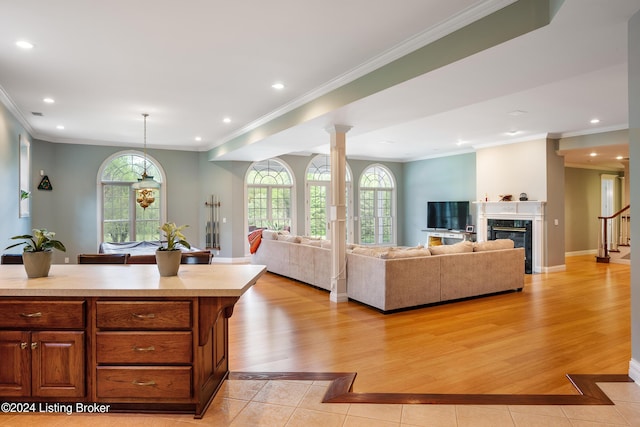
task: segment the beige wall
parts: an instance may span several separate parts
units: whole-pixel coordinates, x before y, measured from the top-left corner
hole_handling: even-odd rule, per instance
[[[565,240],[564,205],[564,159],[556,154],[558,142],[548,138],[520,143],[477,149],[476,156],[477,183],[476,190],[478,199],[482,199],[486,193],[491,201],[498,201],[500,195],[511,194],[514,200],[518,200],[520,193],[527,193],[528,199],[546,202],[545,207],[546,218],[544,226],[544,258],[542,263],[544,269],[564,269]]]
[[[490,201],[499,201],[499,195],[510,194],[517,200],[520,193],[525,192],[530,200],[546,201],[547,197],[546,156],[546,139],[478,149],[476,153],[476,166],[477,176],[476,191],[478,200],[483,199],[486,193]]]

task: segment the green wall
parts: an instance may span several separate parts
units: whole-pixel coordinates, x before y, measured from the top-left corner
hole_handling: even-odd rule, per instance
[[[98,171],[103,162],[115,153],[129,150],[131,148],[73,144],[59,144],[35,140],[32,146],[32,164],[35,186],[40,179],[38,171],[43,170],[52,183],[53,191],[33,190],[32,220],[35,227],[43,227],[56,232],[58,237],[67,247],[67,253],[54,252],[54,262],[62,263],[67,256],[73,264],[78,253],[98,251],[97,194]],[[172,150],[157,150],[149,149],[148,154],[160,163],[165,172],[167,181],[167,220],[191,226],[185,230],[186,238],[198,246],[201,238],[199,227],[199,212],[204,209],[204,200],[199,200],[199,180],[198,153]]]
[[[598,248],[598,235],[600,231],[600,225],[597,218],[601,212],[601,174],[618,175],[614,172],[601,170],[566,167],[565,172],[565,249],[566,253],[577,252],[592,252]],[[616,210],[620,208],[618,196]],[[621,185],[617,182],[617,194]]]
[[[0,101],[0,227],[0,252],[4,252],[4,248],[10,244],[15,242],[10,240],[11,236],[31,233],[31,218],[19,218],[18,208],[19,204],[19,135],[29,135],[25,130]]]
[[[426,243],[426,234],[420,230],[426,229],[427,213],[427,201],[476,201],[476,158],[475,153],[468,153],[459,155],[409,162],[404,165],[404,183],[403,190],[406,195],[404,199],[403,211],[399,217],[399,221],[403,223],[404,235],[401,240],[408,246]],[[475,205],[471,204],[470,210],[475,222]]]

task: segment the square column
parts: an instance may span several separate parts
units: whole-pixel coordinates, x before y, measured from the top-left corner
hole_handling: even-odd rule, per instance
[[[331,285],[330,300],[336,302],[344,302],[348,301],[346,282],[346,134],[352,127],[341,125],[333,125],[326,129],[330,135],[331,186],[330,208],[329,212],[330,218],[331,254]]]

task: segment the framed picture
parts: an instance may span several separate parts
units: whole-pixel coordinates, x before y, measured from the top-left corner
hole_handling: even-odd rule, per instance
[[[31,167],[30,146],[30,142],[24,135],[19,135],[19,186],[18,190],[19,204],[19,217],[21,218],[30,216],[31,186]]]
[[[474,226],[472,225],[467,225],[466,228],[466,232],[468,232],[473,233],[474,231]]]

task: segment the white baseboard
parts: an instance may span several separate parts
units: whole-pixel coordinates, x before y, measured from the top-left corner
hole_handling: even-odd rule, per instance
[[[581,256],[586,255],[597,255],[597,249],[593,249],[591,250],[586,250],[569,252],[565,252],[565,257]]]
[[[562,264],[564,265],[559,265],[547,267],[542,267],[542,272],[545,273],[549,273],[566,271],[566,265]]]
[[[629,369],[629,377],[633,379],[636,383],[636,384],[640,385],[640,363],[636,360],[632,359],[630,360]]]

